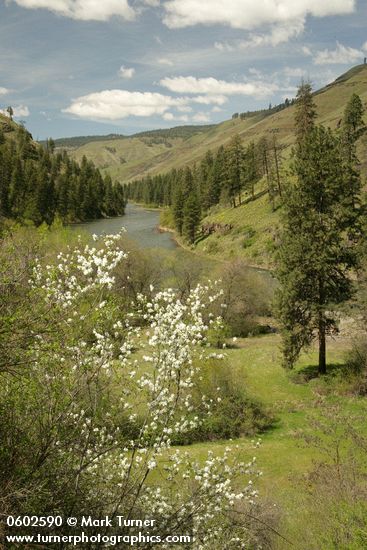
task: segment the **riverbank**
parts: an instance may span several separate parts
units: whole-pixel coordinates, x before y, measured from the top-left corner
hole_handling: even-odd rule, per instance
[[[157,228],[159,232],[163,233],[167,233],[171,234],[174,241],[179,247],[201,258],[219,262],[222,263],[228,263],[234,260],[236,258],[225,258],[216,256],[189,245],[181,238],[179,236],[175,230],[171,228],[166,226],[158,225]],[[246,261],[245,263],[246,267],[260,271],[263,271],[268,273],[272,273],[274,269],[274,265],[270,265],[266,267],[264,265]]]

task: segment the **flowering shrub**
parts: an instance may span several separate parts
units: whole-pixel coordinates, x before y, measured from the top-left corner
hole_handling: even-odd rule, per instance
[[[2,481],[4,506],[7,513],[58,511],[65,514],[122,515],[135,518],[156,518],[157,532],[173,534],[188,530],[195,536],[194,549],[210,549],[224,537],[228,548],[246,548],[247,534],[239,518],[231,513],[240,506],[253,506],[257,495],[250,478],[257,475],[254,459],[247,462],[233,456],[229,447],[221,457],[210,454],[201,462],[190,461],[189,455],[172,447],[172,440],[196,428],[202,420],[196,417],[192,395],[197,376],[198,358],[203,358],[207,331],[213,320],[206,315],[206,301],[211,303],[222,294],[214,285],[198,286],[180,301],[171,289],[154,294],[152,287],[150,299],[139,294],[131,312],[124,311],[114,290],[114,269],[126,259],[118,235],[105,237],[93,247],[81,245],[58,255],[56,263],[46,263],[36,258],[30,282],[34,298],[49,320],[48,329],[41,334],[29,332],[32,340],[28,356],[28,369],[20,379],[7,375],[1,391],[1,405],[4,420],[2,430],[8,435],[1,451],[1,461],[9,460],[13,448],[17,449]]]

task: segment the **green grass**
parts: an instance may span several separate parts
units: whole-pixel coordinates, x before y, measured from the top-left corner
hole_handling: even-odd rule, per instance
[[[271,264],[271,254],[273,239],[279,225],[279,210],[273,212],[267,194],[255,200],[234,208],[230,207],[223,208],[217,207],[203,220],[203,224],[215,222],[224,225],[231,225],[232,229],[224,234],[216,232],[200,241],[197,246],[197,251],[225,260],[229,260],[241,258],[246,260],[249,265],[259,265],[268,268]]]
[[[261,402],[275,414],[275,424],[261,435],[262,445],[254,450],[251,437],[246,437],[231,441],[220,441],[194,444],[185,448],[193,459],[204,460],[209,450],[219,454],[229,445],[238,447],[239,458],[246,461],[253,456],[257,457],[258,468],[264,473],[256,483],[262,498],[271,500],[285,512],[284,529],[298,521],[298,510],[294,503],[299,491],[293,480],[311,469],[313,460],[319,457],[317,449],[304,447],[296,436],[297,432],[308,427],[308,415],[315,412],[321,399],[326,399],[333,403],[337,402],[345,412],[358,412],[361,401],[345,392],[343,385],[337,377],[332,376],[332,371],[336,372],[343,363],[344,355],[350,346],[350,342],[342,339],[329,343],[328,354],[329,364],[333,365],[330,376],[326,379],[315,378],[306,383],[297,383],[293,380],[308,367],[317,363],[316,350],[303,354],[295,370],[290,374],[281,367],[280,340],[279,335],[270,335],[261,337],[242,339],[237,342],[239,348],[227,350],[229,368],[234,369],[241,385],[245,387],[249,397]],[[307,534],[298,533],[301,538]]]

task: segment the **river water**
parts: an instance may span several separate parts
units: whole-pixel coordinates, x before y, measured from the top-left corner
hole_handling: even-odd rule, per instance
[[[86,231],[92,234],[100,235],[105,234],[116,234],[124,227],[127,231],[127,236],[132,240],[138,243],[141,248],[162,248],[168,250],[178,248],[171,233],[158,231],[159,217],[159,211],[147,209],[137,205],[129,203],[126,207],[124,216],[107,219],[102,219],[86,223],[74,225],[72,229]]]
[[[197,264],[205,265],[207,269],[214,269],[218,264],[219,260],[212,258],[202,258],[189,251],[183,249],[176,244],[171,233],[167,232],[160,232],[158,229],[160,215],[159,210],[147,209],[141,206],[129,203],[126,207],[124,216],[98,220],[80,224],[76,224],[71,227],[75,230],[79,230],[97,235],[118,233],[122,228],[126,229],[128,238],[136,243],[139,247],[149,249],[163,249],[169,251],[176,251],[176,258],[180,257],[192,262],[194,258]],[[266,284],[274,288],[275,281],[270,272],[263,269],[248,266],[245,270],[258,273],[266,282]]]

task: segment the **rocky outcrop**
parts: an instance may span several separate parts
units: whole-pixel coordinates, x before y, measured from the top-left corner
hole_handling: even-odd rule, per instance
[[[231,224],[225,224],[217,223],[211,222],[213,223],[207,223],[203,225],[202,224],[201,231],[202,235],[208,236],[214,233],[225,234],[229,232],[233,229],[233,225]]]

